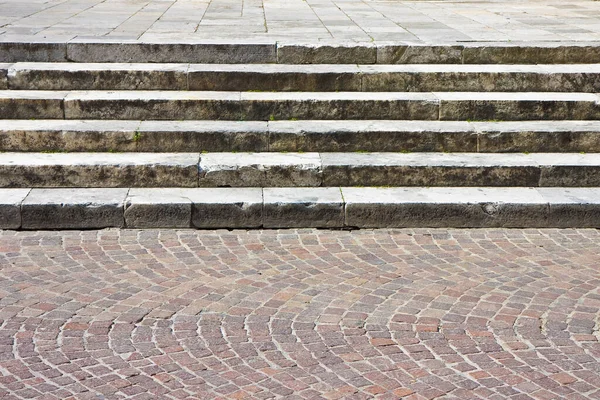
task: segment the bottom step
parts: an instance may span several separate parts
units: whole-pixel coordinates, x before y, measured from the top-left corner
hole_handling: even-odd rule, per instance
[[[440,188],[401,187],[391,188],[329,188],[143,188],[55,189],[0,189],[0,229],[95,229],[111,227],[130,228],[197,228],[204,229],[227,228],[360,228],[415,227],[562,227],[600,227],[600,188]]]

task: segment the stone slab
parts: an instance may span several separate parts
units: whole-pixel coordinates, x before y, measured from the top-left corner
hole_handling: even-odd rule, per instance
[[[210,153],[201,155],[199,172],[199,187],[254,187],[321,186],[321,161],[318,153]]]
[[[596,188],[539,188],[538,191],[549,204],[549,226],[565,228],[585,227],[596,228],[600,227],[600,189]]]
[[[547,202],[535,189],[529,188],[430,188],[417,187],[413,188],[341,188],[346,204],[346,224],[351,227],[371,228],[396,227],[527,227],[548,225],[549,210]]]
[[[463,45],[430,45],[418,43],[384,43],[377,43],[377,64],[430,64],[434,63],[441,64],[462,64]]]
[[[0,229],[20,229],[22,221],[21,214],[21,204],[30,192],[30,189],[0,189]]]
[[[24,91],[0,90],[0,119],[64,119],[63,100],[68,92],[54,91]]]
[[[264,228],[342,228],[344,224],[344,201],[339,188],[264,188]]]
[[[91,63],[118,62],[124,63],[137,62],[164,63],[275,63],[277,59],[276,41],[229,41],[225,40],[209,41],[199,41],[187,42],[183,40],[170,43],[152,43],[116,41],[111,43],[94,39],[76,39],[69,42],[67,46],[67,54],[70,61]]]
[[[126,227],[139,229],[152,228],[187,228],[191,227],[192,203],[189,197],[189,191],[194,189],[170,188],[131,188],[126,198],[124,215]]]
[[[20,62],[24,61],[37,62],[63,62],[67,61],[66,53],[67,43],[55,42],[44,42],[29,37],[26,41],[20,41],[0,40],[0,62]]]
[[[190,190],[187,194],[192,203],[192,227],[203,229],[230,228],[228,229],[241,228],[245,229],[262,227],[263,221],[263,194],[261,188],[202,188]]]
[[[377,62],[377,49],[374,45],[350,43],[291,43],[279,42],[277,46],[277,62],[283,64],[373,64]]]
[[[110,227],[115,227],[119,228],[124,226],[124,203],[129,189],[124,188],[120,189],[112,188],[88,189],[77,188],[75,189],[32,189],[22,204],[22,229],[100,229]]]
[[[541,166],[540,186],[545,187],[596,187],[600,186],[600,153],[595,153],[578,154],[576,153],[564,153],[559,155],[551,153],[535,153],[530,156]]]
[[[24,90],[187,90],[187,64],[155,64],[91,63],[17,63],[12,65],[8,72],[8,78],[11,89]]]
[[[34,153],[4,153],[0,159],[0,187],[137,187],[165,187],[170,186],[197,187],[199,154],[195,153]]]
[[[8,89],[8,81],[7,77],[9,68],[13,64],[0,63],[0,90],[3,90]]]

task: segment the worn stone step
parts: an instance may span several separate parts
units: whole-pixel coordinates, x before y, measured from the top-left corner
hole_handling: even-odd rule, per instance
[[[600,121],[525,121],[513,122],[405,121],[374,120],[360,121],[129,121],[106,120],[2,120],[0,124],[0,151],[11,152],[211,152],[241,151],[246,152],[352,152],[357,151],[412,152],[600,152]]]
[[[588,93],[527,92],[523,93],[483,92],[239,92],[185,91],[26,91],[4,90],[0,92],[0,119],[63,119],[174,120],[293,120],[297,119],[334,120],[345,119],[360,120],[377,119],[400,120],[481,120],[593,120],[600,119],[600,95]]]
[[[45,41],[41,38],[35,42],[0,40],[0,62],[107,62],[128,63],[132,62],[163,63],[265,63],[298,64],[447,64],[560,64],[597,63],[600,58],[600,47],[597,42],[570,41],[552,42],[483,42],[432,44],[405,41],[391,42],[359,43],[344,41],[323,41],[318,43],[297,41],[282,41],[249,39],[244,41],[207,40],[167,42],[148,42],[105,38],[99,39],[77,38],[63,42]]]
[[[412,187],[378,188],[343,187],[337,188],[151,188],[49,189],[0,189],[0,229],[94,229],[111,227],[144,228],[198,228],[203,229],[226,228],[352,228],[425,227],[507,227],[530,228],[554,227],[559,228],[585,227],[600,228],[600,188],[520,188],[460,187],[438,188]]]
[[[16,63],[0,65],[0,87],[18,90],[149,90],[268,91],[353,91],[378,92],[467,91],[526,92],[587,92],[594,93],[600,91],[600,64],[552,65],[376,65],[295,65],[259,64],[161,64],[137,63],[133,64],[113,63]]]
[[[600,186],[600,154],[548,153],[392,153],[230,153],[3,153],[0,158],[0,187],[24,188],[30,187],[273,187],[368,186],[507,186],[556,187],[587,187]]]

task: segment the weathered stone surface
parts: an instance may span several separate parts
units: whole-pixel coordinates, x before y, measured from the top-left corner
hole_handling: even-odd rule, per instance
[[[0,92],[0,119],[64,119],[63,100],[67,93],[56,91],[20,91],[4,90]]]
[[[377,228],[388,227],[515,227],[546,226],[548,219],[548,206],[546,201],[535,189],[519,188],[416,188],[341,188],[346,204],[346,224],[351,227]]]
[[[6,64],[0,63],[0,90],[8,89],[8,80],[7,78],[8,70],[11,65],[12,64]]]
[[[236,151],[268,151],[268,133],[267,122],[253,121],[143,121],[140,125],[138,131],[139,135],[136,145],[137,151],[194,151],[203,152],[208,151],[213,152]]]
[[[148,187],[166,187],[170,186],[189,187],[197,187],[199,154],[195,153],[76,153],[70,154],[58,153],[54,154],[38,153],[34,155],[27,153],[4,153],[0,159],[0,187]]]
[[[166,120],[201,120],[205,119],[222,120],[239,120],[241,115],[239,102],[240,94],[235,92],[200,92],[178,91],[173,92],[165,91],[92,91],[88,92],[72,92],[65,99],[65,119],[116,119],[129,120],[133,119]]]
[[[279,42],[277,46],[277,55],[278,63],[283,64],[373,64],[377,62],[377,48],[373,45],[366,44],[346,43],[285,43]]]
[[[506,121],[504,122],[472,122],[471,126],[479,133],[479,151],[484,152],[589,152],[600,152],[600,142],[598,138],[600,134],[600,122],[596,121]]]
[[[187,228],[191,227],[192,203],[189,197],[189,193],[195,189],[168,188],[131,188],[125,202],[125,213],[124,211],[125,225],[129,228]]]
[[[295,154],[279,153],[210,153],[201,155],[199,187],[276,187],[299,186],[321,186],[321,161],[318,153],[299,153]]]
[[[402,44],[393,43],[389,44],[380,42],[377,46],[377,64],[458,64],[462,63],[462,55],[463,45],[428,45],[420,43],[410,43]]]
[[[466,122],[412,121],[347,121],[269,121],[269,150],[274,151],[312,151],[333,152],[376,151],[397,152],[401,151],[430,152],[436,151],[459,152],[477,152],[477,135],[473,128]]]
[[[565,228],[581,227],[600,228],[600,189],[596,188],[539,188],[538,191],[541,195],[549,204],[549,226]]]
[[[600,88],[600,66],[596,64],[590,65],[444,65],[428,64],[424,65],[375,65],[359,66],[362,78],[362,91],[406,91],[410,92],[439,91],[448,92],[452,91],[465,92],[583,92],[596,93]]]
[[[440,120],[476,120],[480,121],[499,120],[575,120],[596,119],[600,118],[600,110],[597,96],[590,93],[496,93],[458,92],[436,92],[435,94],[440,100]]]
[[[36,41],[29,38],[27,41],[20,42],[6,41],[0,41],[0,62],[20,62],[24,61],[37,62],[62,62],[67,61],[66,54],[66,43]]]
[[[527,42],[511,43],[503,42],[481,43],[465,43],[463,53],[463,62],[466,64],[560,64],[597,63],[600,59],[600,48],[594,43],[564,43],[558,42]]]
[[[222,90],[245,91],[253,90],[270,91],[311,91],[316,92],[339,91],[361,91],[361,79],[358,66],[354,65],[281,65],[274,64],[250,65],[233,65],[191,65],[189,71],[189,90]]]
[[[78,189],[32,189],[22,205],[22,229],[97,229],[111,227],[122,227],[124,223],[123,216],[125,198],[129,189],[102,188],[98,189]]]
[[[77,39],[69,42],[67,46],[67,53],[70,61],[94,63],[111,62],[120,62],[124,63],[137,62],[164,63],[175,63],[179,62],[186,63],[273,63],[277,62],[276,45],[274,41],[249,40],[244,42],[223,40],[217,41],[198,41],[190,42],[180,41],[172,43],[152,43],[128,42],[121,40],[116,40],[111,43],[106,40],[97,40]]]
[[[309,227],[330,228],[340,228],[344,226],[344,202],[339,188],[264,188],[264,228],[305,228]]]
[[[565,153],[561,154],[547,153],[537,153],[530,156],[539,164],[541,169],[540,186],[545,187],[595,187],[600,186],[600,154],[596,153],[587,154]]]
[[[187,90],[187,64],[143,64],[97,63],[93,64],[85,63],[16,63],[11,66],[8,73],[9,82],[11,89],[28,90]]]
[[[122,121],[108,120],[104,121],[82,120],[5,120],[0,126],[0,151],[13,151],[46,152],[63,151],[70,152],[93,151],[137,151],[139,136],[135,133],[141,123],[138,121]]]
[[[0,189],[0,229],[19,229],[21,226],[21,205],[23,201],[29,193],[31,189]]]
[[[258,188],[202,188],[190,190],[188,197],[192,202],[193,206],[192,215],[192,225],[197,228],[205,229],[226,228],[257,228],[262,226],[263,222],[263,198],[262,189]]]
[[[322,153],[323,171],[323,186],[538,186],[540,173],[538,164],[525,154],[518,154],[434,153],[412,153],[408,154],[396,153]]]
[[[439,116],[439,100],[430,93],[400,93],[344,92],[335,93],[327,92],[310,93],[306,92],[295,92],[291,93],[279,92],[272,93],[260,92],[242,92],[241,97],[243,110],[242,114],[246,120],[279,120],[302,119],[329,120],[352,119],[362,120],[369,119],[384,119],[397,120],[401,119],[424,120],[437,120]]]

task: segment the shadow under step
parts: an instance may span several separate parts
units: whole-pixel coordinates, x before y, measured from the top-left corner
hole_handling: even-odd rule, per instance
[[[231,229],[274,228],[329,228],[452,227],[470,228],[491,227],[540,228],[544,227],[567,228],[600,228],[600,188],[492,188],[486,187],[464,188],[429,188],[419,187],[371,188],[344,187],[340,188],[230,188],[208,189],[164,188],[146,189],[125,188],[75,189],[0,189],[0,229],[95,229],[112,227],[127,228],[197,228],[204,229],[227,228]]]
[[[408,120],[488,121],[493,120],[600,120],[600,98],[598,94],[585,93],[528,92],[520,93],[488,92],[251,92],[171,91],[33,91],[1,90],[0,95],[0,119],[104,119],[127,120],[230,120],[234,121],[304,120],[367,120],[371,119]]]
[[[363,121],[132,121],[107,120],[1,120],[0,125],[0,151],[13,152],[223,152],[231,151],[248,152],[344,152],[367,151],[392,152],[481,152],[485,153],[506,152],[600,152],[600,121],[522,121],[491,122],[367,120]]]
[[[413,65],[340,65],[219,64],[75,63],[16,63],[12,64],[0,64],[0,89],[27,90],[163,90],[222,91],[293,91],[326,92],[333,91],[400,92],[454,91],[477,92],[582,92],[594,93],[600,91],[600,64],[518,65],[467,65],[447,64]]]
[[[577,154],[573,153],[428,153],[165,153],[3,153],[0,158],[0,187],[24,188],[29,187],[279,187],[364,186],[466,186],[589,187],[600,186],[600,153]]]

